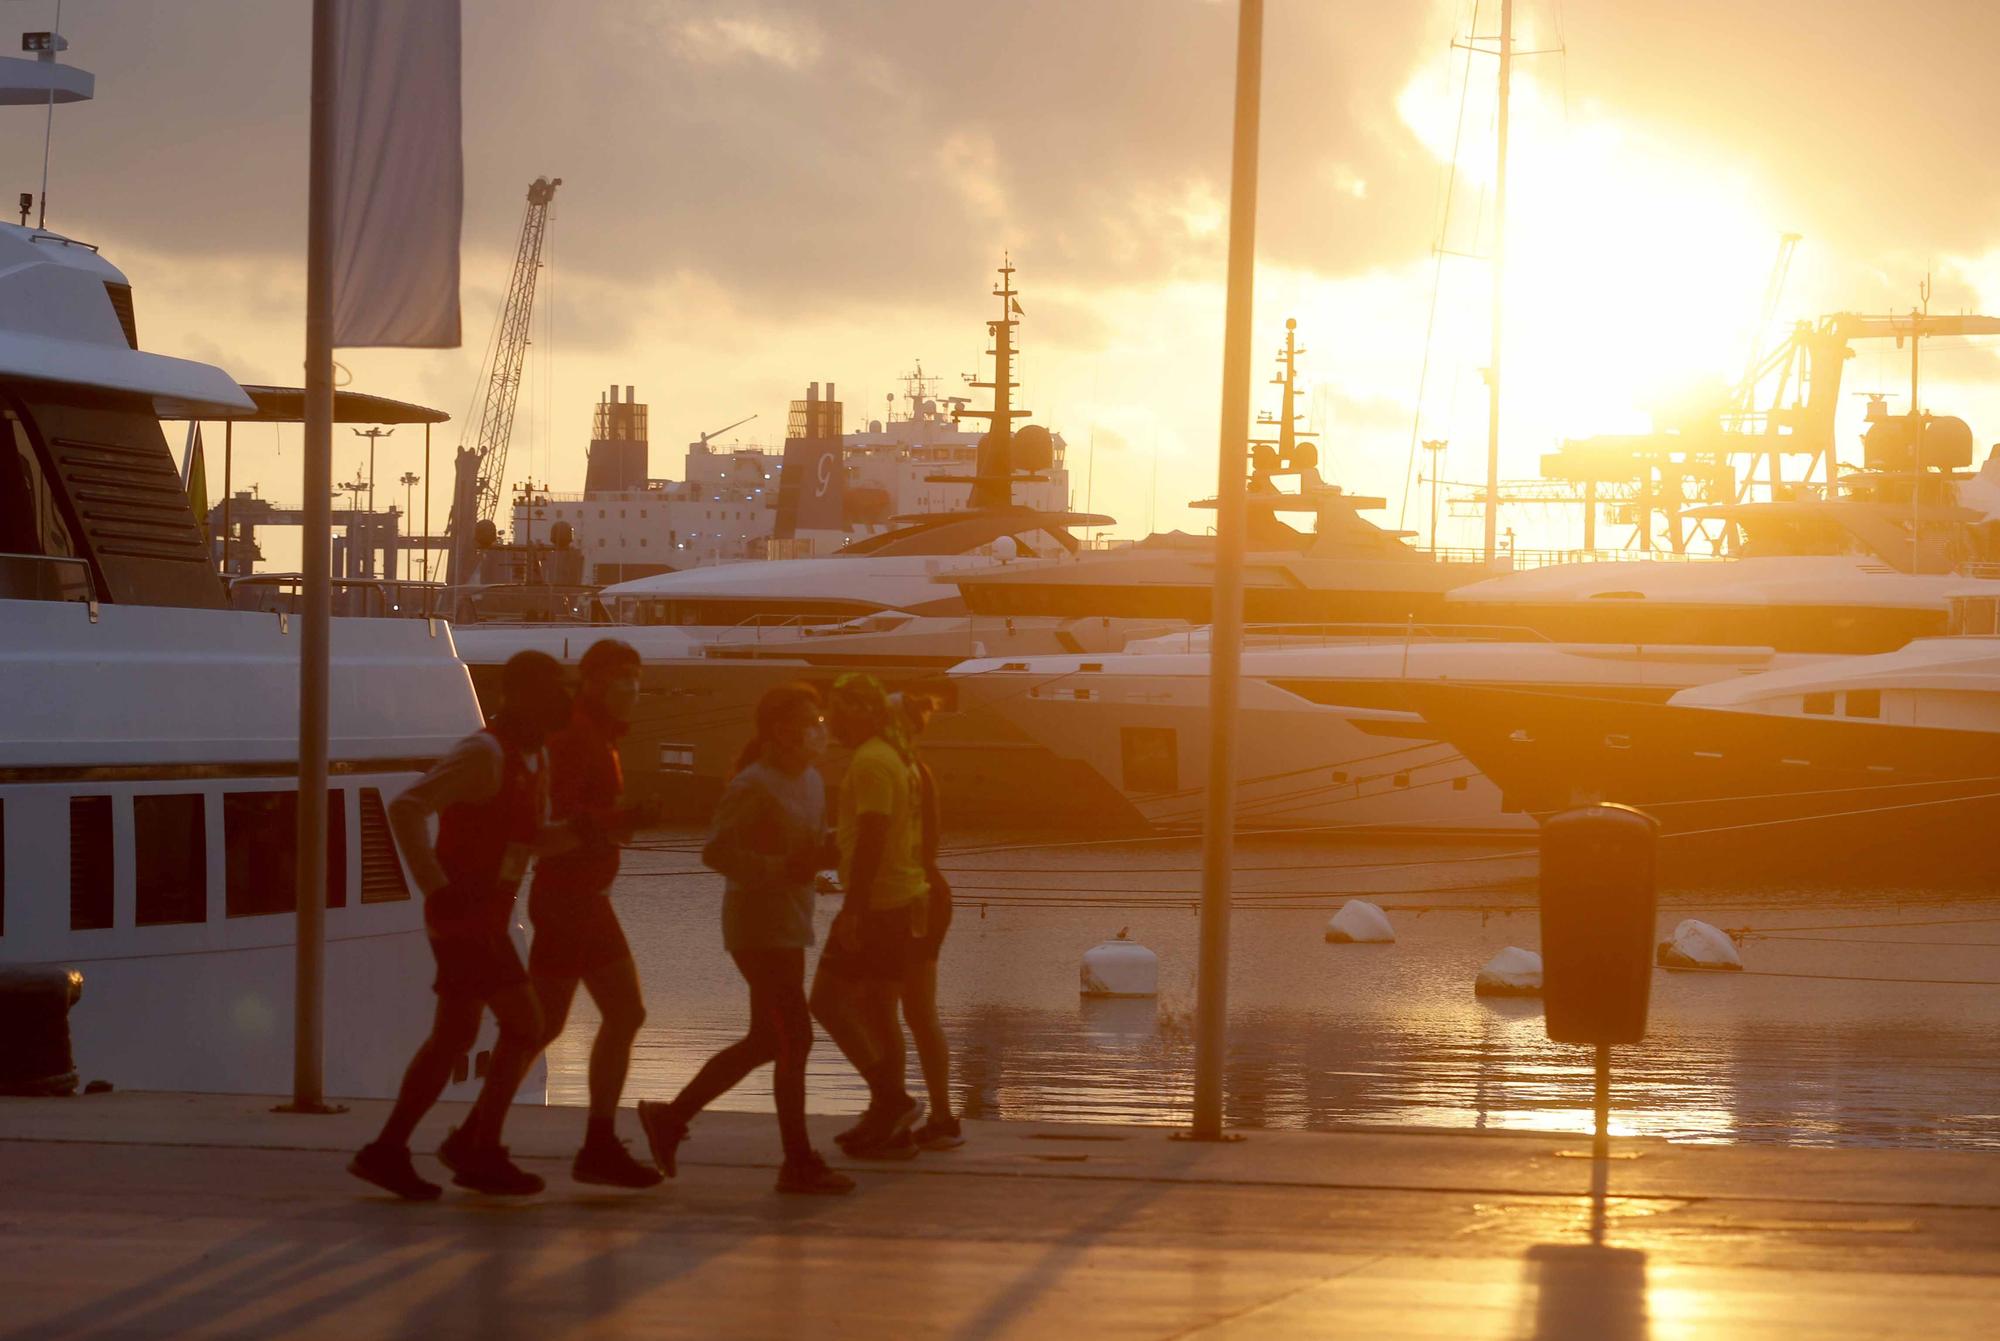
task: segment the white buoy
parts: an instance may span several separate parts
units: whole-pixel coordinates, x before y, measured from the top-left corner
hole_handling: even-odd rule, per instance
[[[1386,944],[1396,940],[1392,925],[1381,908],[1369,901],[1348,900],[1327,923],[1324,939],[1329,943]]]
[[[1657,962],[1666,968],[1741,971],[1744,966],[1736,945],[1726,933],[1711,924],[1694,919],[1685,919],[1678,924],[1671,938],[1658,946]]]
[[[1543,988],[1543,964],[1541,956],[1535,952],[1511,946],[1504,949],[1481,969],[1475,981],[1475,994],[1485,996],[1541,996]]]
[[[1115,938],[1100,943],[1084,953],[1080,971],[1080,995],[1093,998],[1139,998],[1157,996],[1158,958],[1154,952],[1127,938],[1129,928],[1120,931]]]

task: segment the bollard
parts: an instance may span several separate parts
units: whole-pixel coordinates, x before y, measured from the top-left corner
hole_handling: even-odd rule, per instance
[[[1639,811],[1622,805],[1601,804],[1559,813],[1545,822],[1541,837],[1540,910],[1546,1032],[1551,1041],[1602,1046],[1639,1042],[1645,1035],[1654,955],[1656,821]]]
[[[68,1015],[71,1007],[81,996],[83,981],[80,971],[56,965],[0,965],[0,1094],[19,1096],[73,1095],[78,1081],[71,1049]]]

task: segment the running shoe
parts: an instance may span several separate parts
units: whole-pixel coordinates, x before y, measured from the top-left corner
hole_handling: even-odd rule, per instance
[[[642,1163],[632,1157],[623,1140],[609,1138],[593,1142],[587,1141],[574,1158],[571,1175],[576,1182],[633,1189],[646,1189],[659,1185],[666,1177],[659,1169]]]
[[[439,1148],[439,1159],[452,1171],[454,1184],[475,1191],[491,1195],[522,1196],[538,1194],[546,1185],[542,1178],[514,1165],[505,1146],[474,1147],[454,1127]]]
[[[348,1163],[347,1170],[355,1176],[369,1182],[402,1199],[413,1201],[431,1201],[442,1196],[442,1187],[423,1178],[415,1170],[407,1147],[387,1145],[378,1141],[363,1147]]]
[[[853,1156],[888,1146],[900,1136],[904,1136],[923,1118],[924,1103],[907,1093],[881,1107],[871,1106],[854,1127],[836,1137],[843,1150]]]
[[[911,1134],[916,1146],[928,1151],[944,1151],[963,1146],[965,1140],[959,1119],[955,1117],[942,1117],[934,1114]]]
[[[687,1125],[674,1120],[669,1114],[669,1105],[663,1102],[642,1100],[637,1104],[638,1117],[657,1168],[665,1178],[674,1178],[677,1172],[677,1150],[680,1143],[689,1137]]]
[[[849,1158],[871,1160],[903,1160],[914,1159],[919,1152],[919,1147],[910,1130],[902,1130],[873,1143],[853,1142],[843,1149]]]
[[[854,1179],[830,1168],[816,1151],[798,1160],[788,1160],[782,1165],[776,1183],[776,1190],[781,1193],[805,1195],[838,1195],[850,1192],[856,1185]]]

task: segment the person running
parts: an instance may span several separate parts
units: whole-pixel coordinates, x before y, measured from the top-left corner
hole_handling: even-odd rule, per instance
[[[926,926],[929,886],[922,869],[918,782],[911,748],[880,683],[866,674],[848,674],[837,681],[829,701],[832,735],[853,753],[840,788],[837,831],[843,903],[832,924],[810,996],[814,1015],[868,1085],[870,1102],[860,1121],[839,1138],[850,1155],[885,1157],[916,1153],[907,1133],[923,1116],[923,1104],[906,1091],[904,1042],[898,1013],[903,983]]]
[[[577,847],[538,861],[530,891],[529,914],[534,931],[528,967],[542,1016],[544,1048],[562,1034],[579,982],[587,989],[601,1016],[588,1067],[589,1112],[585,1138],[571,1166],[577,1182],[640,1189],[658,1185],[661,1173],[633,1158],[616,1134],[616,1117],[634,1042],[646,1016],[636,966],[608,893],[620,867],[620,847],[653,813],[646,807],[622,807],[623,776],[617,741],[628,728],[639,694],[641,658],[626,642],[606,638],[593,644],[579,660],[579,687],[569,724],[549,738],[551,815],[581,825]]]
[[[919,784],[920,856],[928,887],[927,928],[907,966],[902,983],[902,1016],[919,1060],[929,1099],[929,1116],[911,1135],[917,1147],[944,1151],[964,1144],[961,1124],[953,1112],[950,1090],[950,1047],[937,1010],[937,975],[941,946],[952,921],[952,892],[937,863],[942,829],[936,778],[920,757],[913,760]],[[937,701],[919,690],[891,696],[910,741],[920,737],[935,710]]]
[[[443,1189],[416,1174],[408,1147],[418,1121],[434,1106],[475,1041],[483,1011],[492,1010],[500,1031],[480,1093],[464,1124],[449,1133],[437,1153],[459,1186],[491,1194],[530,1195],[543,1190],[543,1179],[514,1165],[500,1139],[506,1111],[544,1037],[539,1007],[509,930],[517,888],[532,857],[562,850],[575,842],[573,828],[548,824],[546,737],[567,722],[571,703],[556,659],[533,651],[515,654],[502,668],[503,705],[484,729],[468,737],[389,805],[389,822],[424,899],[425,928],[436,965],[434,1025],[408,1067],[395,1103],[377,1138],[353,1157],[348,1171],[408,1200],[434,1200]],[[434,814],[439,820],[434,843],[427,824]]]
[[[702,861],[725,876],[722,922],[724,944],[750,989],[751,1025],[745,1037],[710,1058],[672,1101],[639,1103],[639,1117],[659,1169],[669,1178],[676,1173],[677,1149],[695,1115],[761,1065],[774,1064],[773,1092],[784,1157],[776,1188],[784,1193],[837,1194],[852,1190],[854,1180],[829,1168],[811,1144],[805,1117],[805,1066],[812,1043],[812,1024],[805,991],[805,952],[813,943],[814,878],[829,861],[823,781],[815,765],[825,751],[827,734],[818,693],[808,684],[776,686],[763,695],[756,710],[756,730],[720,800]]]

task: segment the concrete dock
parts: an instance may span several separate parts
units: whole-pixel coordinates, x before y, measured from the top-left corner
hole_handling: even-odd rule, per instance
[[[646,1194],[578,1187],[566,1175],[583,1114],[563,1108],[517,1110],[508,1131],[516,1157],[551,1180],[543,1197],[513,1202],[450,1191],[435,1205],[399,1204],[347,1176],[341,1166],[384,1111],[372,1102],[335,1117],[280,1116],[253,1098],[121,1094],[0,1103],[0,1338],[113,1337],[707,1337],[1452,1338],[1568,1339],[1978,1337],[2000,1334],[2000,1158],[1979,1153],[1612,1143],[1607,1197],[1595,1204],[1587,1138],[1400,1130],[1252,1133],[1241,1143],[1194,1146],[1155,1128],[971,1123],[964,1149],[893,1164],[841,1161],[863,1184],[848,1198],[789,1198],[772,1192],[778,1146],[769,1117],[721,1113],[700,1120],[676,1181]],[[419,1135],[425,1153],[457,1115],[441,1110]],[[840,1119],[814,1119],[825,1148]]]

